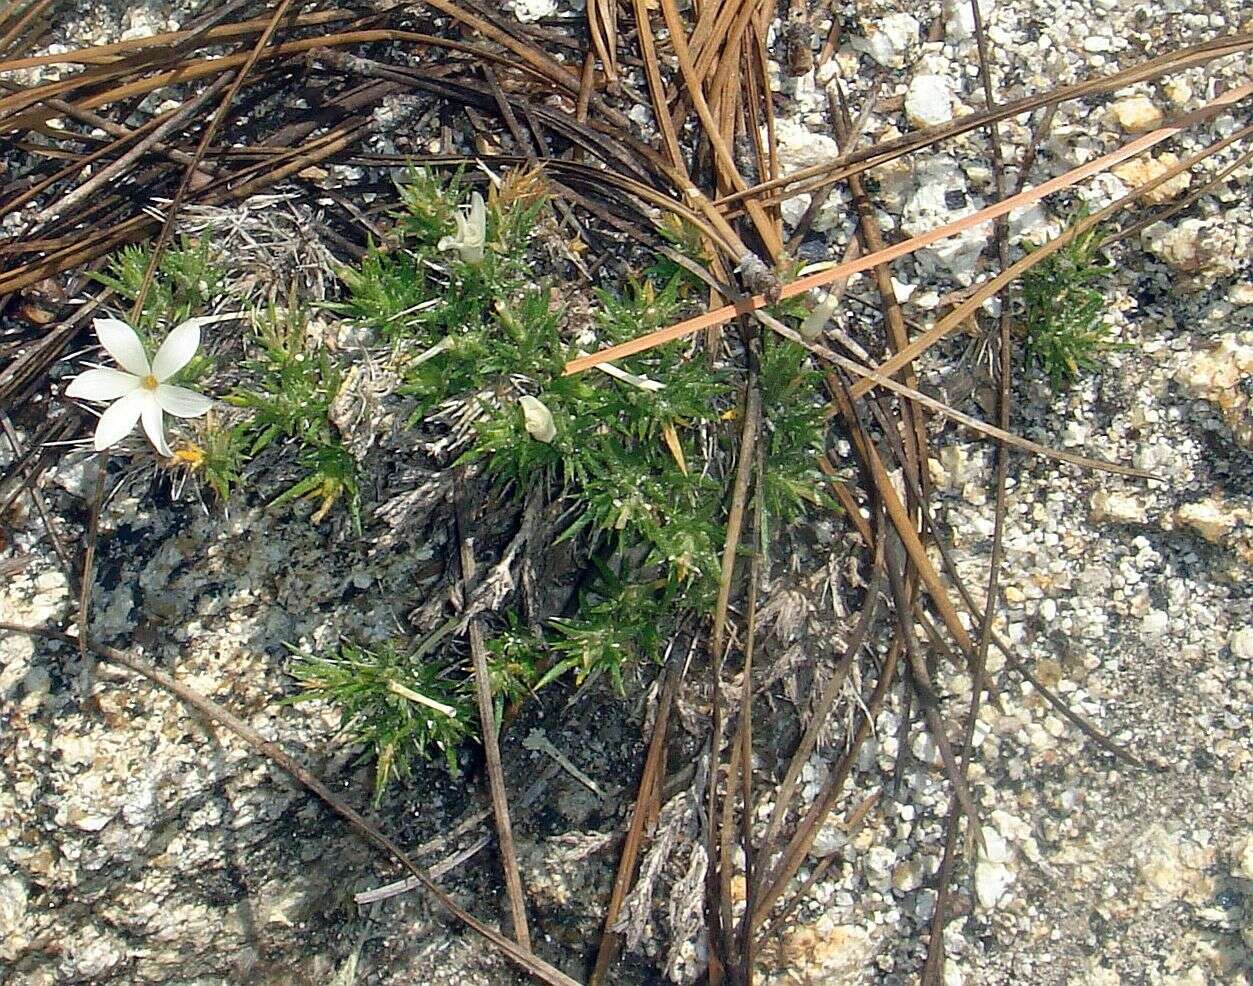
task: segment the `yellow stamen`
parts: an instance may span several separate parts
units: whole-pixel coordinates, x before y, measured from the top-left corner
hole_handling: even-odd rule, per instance
[[[149,374],[141,380],[141,385],[143,388],[155,391],[159,387],[159,382],[154,374]]]
[[[206,459],[206,453],[200,448],[194,445],[191,445],[174,450],[173,458],[175,461],[188,467],[193,470],[202,466]]]

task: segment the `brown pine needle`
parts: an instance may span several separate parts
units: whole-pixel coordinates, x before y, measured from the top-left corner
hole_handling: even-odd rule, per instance
[[[1215,115],[1222,109],[1253,95],[1253,82],[1219,96],[1203,107],[1176,120],[1169,125],[1136,138],[1116,150],[1077,167],[1063,174],[987,207],[982,210],[876,252],[834,265],[785,285],[780,297],[786,299],[900,258],[938,241],[983,224],[1063,190],[1135,156],[1177,135],[1186,127]],[[597,364],[625,358],[714,326],[724,324],[738,315],[754,312],[769,303],[763,295],[756,295],[738,304],[727,305],[643,336],[569,361],[563,371],[568,375],[579,373]],[[917,351],[904,358],[906,350],[894,357],[902,365],[917,356]],[[1128,204],[1143,193],[1137,189],[1118,202]],[[879,369],[889,374],[896,372],[900,367],[885,365]],[[1030,256],[1037,257],[1042,251],[1037,251]]]
[[[452,914],[468,927],[496,946],[505,956],[538,979],[553,986],[580,986],[577,982],[475,917],[459,905],[408,857],[407,853],[358,812],[340,799],[318,778],[275,744],[267,740],[237,716],[160,669],[127,652],[90,640],[85,643],[98,654],[162,687],[199,712],[241,738],[253,749],[287,773],[337,812],[367,841],[396,859]],[[77,637],[55,630],[0,621],[0,630],[77,644]]]

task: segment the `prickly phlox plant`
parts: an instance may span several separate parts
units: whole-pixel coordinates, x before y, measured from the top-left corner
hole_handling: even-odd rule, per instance
[[[726,520],[726,468],[743,411],[745,378],[738,358],[713,362],[676,342],[632,357],[607,370],[564,377],[564,365],[581,352],[629,339],[672,322],[698,303],[703,286],[681,265],[662,256],[628,282],[595,290],[592,319],[572,320],[536,270],[542,259],[536,247],[545,202],[542,173],[518,170],[476,192],[465,174],[443,180],[427,170],[412,170],[399,186],[401,206],[386,242],[373,244],[359,263],[338,270],[344,294],[324,307],[369,340],[400,381],[388,399],[440,468],[479,469],[500,496],[523,502],[538,495],[558,519],[558,539],[582,558],[583,572],[564,611],[536,620],[509,611],[490,618],[489,667],[496,712],[562,679],[581,686],[600,679],[621,692],[640,661],[657,661],[685,622],[707,616],[716,595]],[[205,421],[176,451],[179,467],[202,480],[225,502],[258,456],[281,456],[300,476],[271,497],[276,509],[309,499],[315,524],[343,507],[361,530],[362,468],[333,419],[333,405],[350,376],[352,351],[328,349],[311,329],[315,315],[295,302],[253,310],[236,383],[223,397],[234,419]],[[293,667],[303,699],[325,698],[340,710],[342,729],[375,760],[377,793],[408,774],[414,760],[438,753],[454,769],[456,745],[475,734],[475,718],[460,711],[468,695],[468,657],[446,639],[436,648],[345,642],[327,654],[300,654]],[[768,340],[760,352],[766,480],[761,501],[772,522],[785,524],[826,499],[814,458],[822,446],[824,420],[815,371],[802,347]],[[190,242],[168,255],[150,301],[153,326],[199,304],[221,281],[207,273],[209,248]],[[124,253],[109,276],[120,291],[136,288],[148,258]],[[697,255],[700,240],[681,226],[663,232],[680,254]]]
[[[1113,268],[1100,253],[1103,236],[1099,226],[1075,236],[1067,246],[1034,266],[1024,275],[1022,283],[1024,345],[1027,358],[1044,372],[1055,390],[1074,381],[1081,372],[1097,370],[1097,359],[1102,352],[1123,347],[1112,339],[1111,332],[1103,317],[1106,307],[1105,297],[1099,286],[1110,277]]]

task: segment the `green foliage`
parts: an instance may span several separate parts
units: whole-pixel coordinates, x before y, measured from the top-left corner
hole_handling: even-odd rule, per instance
[[[605,343],[617,344],[667,326],[677,318],[681,309],[681,291],[684,282],[677,272],[673,276],[660,283],[653,279],[629,282],[624,294],[601,289],[596,292],[600,307],[596,314],[597,327]]]
[[[162,255],[135,328],[151,352],[163,337],[162,326],[166,330],[207,309],[212,301],[223,292],[228,275],[221,258],[207,238],[194,239],[183,236],[178,245],[167,249]],[[151,246],[133,245],[124,248],[116,254],[104,271],[91,274],[95,280],[113,289],[120,297],[132,302],[138,297],[151,257]],[[195,380],[206,371],[208,365],[202,362],[200,367],[190,366],[178,377],[185,382]]]
[[[473,359],[479,348],[478,338],[448,336],[402,363],[403,382],[398,391],[402,396],[411,397],[416,402],[409,419],[409,425],[416,425],[425,418],[428,412],[452,394],[470,393],[478,389],[479,374]]]
[[[435,248],[440,238],[451,233],[454,228],[453,213],[462,198],[461,171],[446,182],[432,169],[412,167],[407,170],[404,181],[397,182],[402,208],[398,214],[397,233],[421,248]]]
[[[642,660],[657,661],[677,617],[673,590],[661,589],[649,584],[624,581],[601,565],[601,578],[596,587],[582,599],[577,618],[550,620],[553,635],[547,644],[555,662],[536,686],[541,688],[567,674],[573,674],[576,684],[582,685],[603,675],[608,678],[617,692],[624,692],[623,672],[629,664]]]
[[[211,488],[220,504],[226,504],[234,490],[241,485],[242,470],[247,458],[247,450],[250,439],[250,422],[244,421],[229,425],[220,424],[211,412],[196,428],[194,439],[186,441],[174,450],[174,460]]]
[[[496,245],[494,252],[502,261],[504,270],[515,276],[525,271],[525,255],[536,224],[547,198],[542,172],[517,170],[506,175],[501,185],[490,189],[488,197],[489,217],[489,242]]]
[[[420,310],[430,300],[432,292],[424,271],[404,256],[382,251],[372,244],[363,261],[359,271],[346,266],[338,271],[339,276],[350,292],[345,302],[328,303],[326,307],[379,330],[385,338],[391,340],[405,333],[411,323],[420,322]]]
[[[764,340],[760,368],[760,382],[762,395],[765,460],[763,498],[765,510],[772,522],[791,522],[813,506],[835,506],[825,490],[826,482],[815,462],[825,447],[826,421],[824,405],[819,398],[822,375],[813,365],[806,350],[793,342],[772,337]]]
[[[465,681],[450,676],[441,665],[415,660],[398,646],[386,642],[372,649],[344,642],[333,656],[302,655],[290,670],[304,690],[287,701],[325,700],[336,706],[340,715],[340,730],[365,749],[360,762],[375,760],[374,794],[376,806],[390,782],[411,777],[414,759],[430,759],[432,755],[442,755],[450,772],[457,773],[457,747],[475,736],[475,727]]]
[[[656,352],[624,360],[623,367],[637,376],[665,384],[659,391],[645,390],[620,382],[601,388],[598,394],[597,414],[627,441],[652,442],[664,437],[667,429],[685,429],[718,420],[720,411],[730,407],[731,387],[725,372],[713,369],[700,360],[680,360],[678,347],[672,344]]]
[[[672,250],[701,266],[708,264],[701,233],[695,226],[671,213],[666,212],[658,230]],[[658,253],[646,272],[649,279],[661,283],[667,283],[677,279],[680,287],[680,295],[685,298],[689,293],[702,287],[703,282],[686,267],[663,253]]]
[[[462,351],[448,354],[440,363],[467,358],[467,347],[492,352],[495,346],[482,346],[482,334],[493,322],[496,303],[515,296],[530,280],[526,255],[529,239],[544,198],[531,186],[519,187],[531,179],[509,177],[501,190],[490,191],[487,204],[487,239],[482,261],[464,262],[456,252],[440,251],[440,239],[455,232],[455,216],[470,194],[463,192],[459,175],[446,185],[429,169],[412,169],[399,187],[403,209],[398,213],[396,230],[401,242],[385,251],[373,247],[358,269],[346,268],[338,272],[349,292],[346,300],[327,306],[379,331],[388,342],[412,340],[426,349],[450,335],[458,340]],[[426,367],[415,382],[415,394],[430,392],[430,379],[439,367]],[[479,347],[465,337],[478,337]]]
[[[300,448],[300,463],[306,475],[278,496],[271,504],[276,506],[302,497],[320,501],[311,519],[318,524],[338,501],[346,502],[355,527],[360,529],[359,492],[355,463],[328,419],[329,411],[342,383],[342,374],[330,355],[319,347],[310,350],[306,342],[308,314],[296,306],[281,310],[272,306],[253,320],[261,357],[244,362],[252,385],[241,387],[226,398],[227,402],[252,412],[247,425],[251,440],[247,453],[251,458],[279,439],[293,441]]]
[[[731,389],[725,376],[683,356],[681,345],[671,344],[622,362],[622,369],[638,378],[635,383],[596,373],[564,378],[560,371],[569,355],[544,302],[530,301],[516,320],[502,312],[504,335],[516,342],[502,346],[493,369],[500,375],[522,373],[544,386],[538,396],[552,414],[558,435],[549,443],[535,441],[527,432],[517,403],[502,405],[484,418],[467,460],[485,459],[489,474],[521,491],[543,482],[564,492],[574,519],[562,538],[582,536],[619,552],[640,545],[645,566],[658,566],[666,579],[686,585],[717,577],[717,544],[722,536],[719,489],[702,468],[698,443],[690,436],[698,429],[717,429],[722,410],[729,406]],[[602,291],[598,325],[606,341],[630,338],[671,322],[681,310],[676,279],[660,287],[648,281],[633,284],[622,297]]]
[[[528,693],[534,693],[570,675],[579,687],[604,677],[619,694],[624,691],[624,676],[629,668],[643,661],[660,662],[666,642],[674,631],[682,609],[683,590],[669,581],[641,582],[624,579],[599,560],[593,560],[598,574],[592,587],[582,595],[575,617],[550,619],[540,636],[520,627],[515,616],[509,615],[507,626],[488,645],[491,654],[490,673],[499,718],[502,698],[514,701]]]
[[[1055,390],[1071,383],[1081,371],[1095,370],[1100,352],[1125,347],[1114,342],[1102,318],[1106,305],[1104,295],[1098,286],[1110,276],[1112,267],[1101,258],[1102,232],[1098,226],[1075,237],[1069,244],[1028,270],[1023,279],[1025,347],[1028,359],[1044,370]]]
[[[521,498],[538,489],[558,504],[564,524],[559,539],[575,543],[596,570],[573,611],[530,629],[508,612],[487,646],[495,715],[499,721],[507,704],[564,679],[581,686],[601,679],[621,691],[632,666],[659,659],[684,614],[707,614],[714,605],[725,538],[725,477],[718,474],[742,402],[742,383],[729,371],[692,357],[681,340],[620,361],[616,375],[596,370],[567,378],[563,367],[578,350],[552,290],[529,272],[529,241],[544,200],[535,174],[508,175],[487,197],[487,237],[482,261],[439,249],[440,240],[455,230],[456,211],[469,197],[456,178],[449,186],[425,171],[413,171],[401,189],[404,205],[387,251],[373,250],[359,266],[342,272],[347,298],[337,308],[376,330],[392,347],[403,394],[415,402],[410,422],[427,430],[473,420],[472,430],[452,432],[458,463],[480,463],[499,489]],[[814,462],[826,436],[818,376],[806,351],[770,339],[760,369],[765,412],[763,502],[773,518],[786,522],[816,504],[826,504],[824,481]],[[325,418],[339,381],[333,367],[305,354],[281,331],[264,346],[267,365],[254,373],[264,383],[247,398],[258,419],[259,441],[290,437],[323,454],[329,442]],[[691,272],[666,257],[622,292],[600,291],[592,323],[577,345],[587,348],[624,341],[678,321],[699,297]],[[385,676],[415,667],[395,653],[353,656],[343,679],[320,690],[362,721],[383,719],[383,712],[365,714],[349,679],[375,697],[369,709],[394,708],[396,697]],[[279,497],[356,495],[349,462],[340,474],[332,462],[308,462],[309,476]],[[529,432],[519,398],[532,395],[550,412],[556,435],[544,442]],[[451,677],[441,671],[436,680],[467,690],[472,676],[463,656],[448,655],[434,667],[457,669]],[[676,252],[699,257],[700,241],[685,227],[671,231]],[[383,785],[396,764],[395,743],[375,742]]]
[[[726,375],[684,355],[682,344],[669,344],[620,363],[634,382],[595,372],[567,378],[559,374],[570,354],[553,328],[544,323],[543,331],[526,332],[526,343],[494,369],[504,375],[513,363],[538,384],[540,398],[552,414],[557,433],[552,443],[537,442],[527,432],[517,404],[502,404],[483,419],[467,459],[484,459],[490,475],[522,492],[541,482],[563,493],[571,520],[561,539],[579,539],[609,557],[633,557],[634,582],[622,582],[603,569],[595,589],[584,595],[575,617],[551,620],[543,639],[530,643],[548,655],[550,666],[536,688],[570,674],[578,684],[604,675],[619,689],[628,662],[656,656],[663,632],[684,608],[707,612],[716,593],[721,545],[725,536],[721,490],[706,468],[705,453],[717,439],[723,414],[732,404],[732,387]],[[648,280],[630,284],[624,295],[600,291],[596,325],[601,342],[623,341],[668,324],[682,315],[681,280],[677,275],[663,284]],[[533,302],[523,323],[541,324],[545,307]]]
[[[474,445],[459,461],[468,463],[486,459],[488,473],[501,488],[512,485],[515,490],[522,492],[536,486],[564,485],[571,477],[571,469],[581,465],[588,453],[576,451],[576,423],[553,394],[543,393],[538,397],[552,413],[557,432],[556,438],[551,442],[536,441],[527,431],[523,411],[518,401],[496,406],[488,405],[487,412],[479,424]]]
[[[319,348],[310,352],[306,346],[307,314],[300,308],[278,309],[272,306],[254,319],[256,341],[260,349],[260,358],[246,361],[244,367],[255,384],[240,389],[226,398],[228,402],[252,411],[255,437],[249,453],[253,456],[279,438],[295,439],[304,446],[324,445],[335,441],[327,415],[341,383],[341,373],[326,351]]]
[[[506,613],[506,625],[495,638],[487,642],[490,687],[493,697],[495,719],[498,727],[502,721],[505,705],[517,702],[538,690],[542,676],[543,656],[542,648],[536,637],[521,626],[515,613]]]
[[[539,380],[552,380],[561,375],[568,353],[560,332],[560,314],[552,308],[551,292],[546,288],[528,287],[517,297],[502,297],[494,303],[495,323],[491,337],[482,341],[482,351],[478,369],[484,378],[516,374]]]
[[[463,315],[465,327],[459,332],[450,331],[410,363],[401,392],[419,399],[419,414],[451,396],[478,393],[508,379],[522,377],[544,382],[558,378],[568,355],[560,334],[560,315],[551,308],[551,292],[545,287],[527,286],[499,298]]]
[[[619,552],[638,545],[647,548],[643,564],[661,566],[668,578],[682,584],[718,579],[718,545],[723,536],[720,489],[712,479],[690,468],[684,473],[663,445],[605,441],[600,468],[590,469],[578,497],[578,515],[564,537],[583,533]]]
[[[335,505],[341,501],[346,504],[355,531],[361,531],[360,496],[355,460],[338,441],[306,447],[300,455],[300,463],[307,475],[284,491],[271,502],[271,506],[278,506],[296,499],[317,500],[318,506],[310,518],[312,524],[320,523]]]

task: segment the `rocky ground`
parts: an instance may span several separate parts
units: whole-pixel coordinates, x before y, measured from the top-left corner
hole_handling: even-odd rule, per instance
[[[948,928],[949,982],[1186,986],[1246,983],[1253,969],[1253,596],[1253,394],[1252,173],[1247,166],[1194,205],[1114,246],[1107,320],[1126,347],[1061,394],[1034,371],[1019,374],[1013,429],[1033,440],[1148,469],[1161,479],[1145,483],[1017,455],[1011,460],[1001,632],[1041,681],[1150,766],[1138,772],[1116,762],[1062,718],[992,651],[1002,686],[1002,708],[984,705],[971,779],[986,819],[986,855],[965,878],[974,911]],[[503,983],[515,974],[415,893],[358,908],[351,896],[398,877],[323,809],[232,737],[207,725],[170,696],[60,648],[5,635],[0,655],[0,983]],[[370,769],[335,741],[330,711],[277,704],[291,689],[286,644],[319,646],[348,631],[370,640],[396,633],[441,544],[374,554],[343,531],[239,502],[226,520],[145,484],[124,487],[102,516],[94,631],[119,646],[133,646],[294,752],[356,804],[368,802]],[[543,954],[578,977],[593,946],[641,753],[640,728],[650,695],[640,690],[625,704],[606,692],[529,708],[505,748],[525,881]],[[761,959],[762,983],[913,983],[921,960],[949,796],[933,745],[918,733],[912,767],[851,833],[832,823],[815,848],[835,864]],[[883,88],[866,134],[876,141],[983,105],[968,6],[876,0],[846,11],[842,45],[816,78],[780,78],[782,162],[790,170],[833,157],[825,86],[840,78],[857,108],[874,82]],[[1087,78],[1239,27],[1237,5],[1196,1],[1066,3],[1004,0],[983,8],[1001,99]],[[1095,101],[1065,103],[1042,145],[1030,183],[1053,176],[1249,78],[1248,59],[1229,59]],[[492,850],[456,860],[488,835],[477,794],[434,768],[385,799],[376,814],[403,845],[425,845],[427,865],[447,861],[443,883],[466,903],[499,894]],[[979,208],[995,196],[986,138],[976,134],[874,174],[885,234],[914,234]],[[970,586],[984,584],[991,541],[993,450],[967,433],[938,425],[932,430],[937,519]],[[692,805],[680,791],[662,814],[673,835],[658,905],[623,968],[620,982],[685,981],[695,967],[694,931],[679,890],[698,857],[691,847]],[[893,270],[912,330],[932,325],[952,294],[988,276],[987,231],[974,230],[899,262]],[[61,626],[76,606],[39,518],[23,505],[5,522],[29,563],[0,590],[0,619]],[[1016,246],[1057,232],[1080,202],[1097,208],[1169,162],[1236,128],[1247,116],[1239,107],[1145,157],[1012,219]],[[166,29],[187,17],[181,6],[96,4],[59,26],[69,47]],[[95,478],[84,455],[66,454],[41,492],[66,544],[80,544]],[[924,381],[974,414],[987,387],[972,339],[962,338],[930,355]],[[837,819],[892,777],[899,706],[888,703]],[[847,199],[833,194],[799,252],[809,261],[841,256],[852,230]],[[774,626],[771,647],[821,661],[829,656],[830,602],[826,611]],[[839,327],[858,338],[877,339],[878,297],[864,278],[852,283]],[[598,796],[522,739],[539,729],[599,785]],[[807,571],[775,574],[774,591],[801,591],[829,575],[820,560]],[[565,3],[516,0],[517,17],[581,17]],[[1010,162],[1034,139],[1026,120],[1003,126]],[[812,797],[833,754],[815,755],[805,779]],[[970,684],[941,675],[940,690],[960,700]],[[792,223],[809,203],[801,196],[784,205]],[[1166,202],[1186,191],[1182,180],[1160,190]]]

